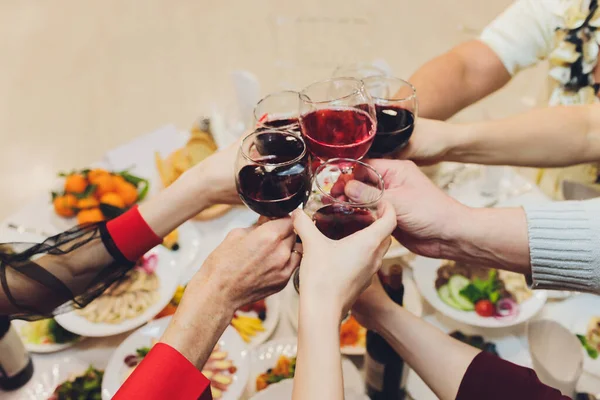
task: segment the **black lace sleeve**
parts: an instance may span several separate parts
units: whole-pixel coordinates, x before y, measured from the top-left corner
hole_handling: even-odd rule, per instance
[[[135,265],[123,256],[115,245],[106,228],[106,224],[103,222],[76,227],[47,239],[41,243],[10,243],[0,244],[0,272],[1,296],[5,297],[4,303],[8,305],[8,310],[0,310],[0,314],[9,314],[12,319],[35,320],[70,311],[75,308],[83,308],[129,271]]]

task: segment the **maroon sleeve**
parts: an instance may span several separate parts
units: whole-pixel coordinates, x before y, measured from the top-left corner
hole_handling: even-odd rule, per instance
[[[515,400],[568,400],[569,398],[561,394],[559,390],[550,387],[540,382],[535,372],[531,369],[519,366],[499,358],[487,352],[480,352],[473,360],[469,366],[463,378],[458,391],[457,400],[504,400],[508,399]]]

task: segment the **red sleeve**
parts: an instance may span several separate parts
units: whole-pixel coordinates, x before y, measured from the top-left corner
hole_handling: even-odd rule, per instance
[[[128,260],[132,262],[136,261],[152,248],[162,243],[162,238],[159,237],[146,222],[140,214],[137,205],[123,214],[107,223],[106,227],[115,245],[122,255]]]
[[[198,369],[176,350],[163,343],[157,343],[125,382],[113,398],[113,400],[160,400],[164,399],[199,400],[213,400],[210,388],[210,382]]]
[[[469,366],[463,378],[458,391],[457,400],[504,400],[508,399],[515,400],[568,400],[569,398],[561,394],[558,390],[541,383],[533,369],[522,367],[501,359],[487,352],[480,352],[473,360]]]

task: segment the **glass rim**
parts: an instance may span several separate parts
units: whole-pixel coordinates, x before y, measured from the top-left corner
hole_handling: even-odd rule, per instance
[[[402,98],[388,97],[389,98],[379,97],[371,94],[365,86],[365,88],[371,97],[374,99],[386,101],[407,101],[412,100],[416,98],[416,88],[409,82],[403,79],[392,76],[386,75],[381,76],[372,76],[362,79],[363,83],[369,80],[391,80],[396,81],[402,83],[402,85],[407,86],[411,89],[412,93],[410,96],[404,97]]]
[[[363,69],[376,71],[382,74],[371,75],[367,77],[378,76],[389,76],[382,68],[376,66],[369,62],[360,61],[358,62],[345,64],[341,64],[336,67],[332,75],[336,78],[336,74],[341,70],[348,69]],[[359,79],[361,78],[356,78]]]
[[[353,207],[365,207],[367,208],[376,204],[382,199],[385,191],[385,185],[382,176],[371,166],[359,160],[348,158],[333,158],[323,163],[315,170],[313,179],[319,191],[324,195],[335,203]],[[364,203],[342,201],[332,196],[323,189],[319,183],[318,178],[319,173],[323,170],[326,165],[336,162],[341,162],[349,162],[355,164],[359,164],[373,172],[377,177],[381,185],[381,189],[377,199]]]
[[[352,77],[335,77],[332,78],[314,82],[310,84],[300,91],[299,94],[301,101],[310,104],[325,104],[349,98],[360,93],[361,89],[364,89],[364,83],[362,80]],[[351,93],[334,99],[317,101],[312,100],[305,92],[314,86],[322,84],[334,82],[335,81],[351,81],[357,83],[358,87],[353,89]]]
[[[280,167],[290,165],[299,162],[306,155],[307,151],[306,144],[302,137],[292,132],[279,129],[257,129],[245,136],[241,141],[239,150],[243,157],[247,160],[253,163],[263,166],[267,166]],[[257,160],[248,155],[244,149],[244,145],[248,139],[252,137],[265,133],[275,133],[279,134],[293,137],[295,139],[299,140],[303,147],[302,153],[294,159],[288,161],[276,163],[265,162],[263,161]]]
[[[298,99],[300,99],[300,92],[292,90],[282,90],[280,91],[272,92],[260,99],[256,104],[253,110],[254,117],[257,124],[264,124],[259,119],[263,117],[257,115],[257,110],[261,104],[269,98],[277,95],[288,94],[295,94]],[[297,113],[298,118],[300,114],[300,106]],[[295,124],[289,124],[282,127],[287,127]]]

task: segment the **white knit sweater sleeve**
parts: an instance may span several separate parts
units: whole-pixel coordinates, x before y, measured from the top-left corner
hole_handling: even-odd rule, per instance
[[[547,203],[524,207],[527,216],[530,254],[532,273],[532,287],[543,289],[570,290],[596,293],[600,294],[600,199],[584,201],[571,201]]]

